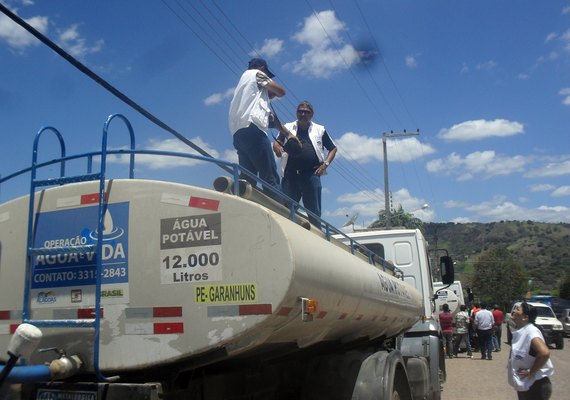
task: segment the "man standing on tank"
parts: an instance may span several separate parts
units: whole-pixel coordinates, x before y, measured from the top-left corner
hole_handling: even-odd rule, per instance
[[[321,195],[322,191],[321,176],[326,174],[327,169],[336,156],[337,148],[324,127],[311,121],[314,114],[312,105],[307,101],[303,101],[297,107],[297,120],[284,125],[285,129],[280,133],[273,145],[273,149],[276,155],[281,158],[283,178],[282,185],[283,192],[298,203],[302,198],[304,207],[317,216],[321,217]],[[283,146],[286,142],[284,134],[291,132],[302,144],[301,150],[290,154],[286,152]],[[320,222],[316,218],[309,216],[309,221],[314,225],[320,227]]]
[[[260,58],[254,58],[248,63],[248,68],[242,75],[235,89],[229,112],[229,129],[233,136],[233,144],[238,154],[239,165],[256,175],[272,187],[276,189],[280,189],[278,172],[267,134],[269,127],[270,111],[270,98],[285,96],[285,89],[271,79],[275,76],[269,69],[266,61]],[[241,176],[255,187],[257,181],[247,176]],[[268,195],[274,197],[274,195],[264,187],[264,192]]]

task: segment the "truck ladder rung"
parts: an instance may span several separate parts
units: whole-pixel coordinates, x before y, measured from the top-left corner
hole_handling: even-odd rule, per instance
[[[61,320],[45,320],[27,319],[22,322],[31,324],[38,327],[59,328],[59,327],[82,328],[90,328],[95,327],[95,319],[83,319]]]

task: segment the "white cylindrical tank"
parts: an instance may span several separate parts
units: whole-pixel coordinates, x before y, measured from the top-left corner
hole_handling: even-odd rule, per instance
[[[450,312],[455,314],[455,313],[459,312],[461,304],[459,299],[457,295],[455,294],[453,290],[449,289],[442,289],[437,291],[438,296],[436,300],[436,305],[438,312],[442,312],[443,304],[448,304]]]
[[[353,255],[341,243],[333,243],[264,207],[233,195],[185,185],[146,180],[115,180],[106,189],[109,205],[106,211],[102,260],[103,267],[102,308],[99,364],[104,371],[136,370],[193,358],[213,351],[225,353],[229,356],[280,343],[294,343],[302,348],[326,340],[349,341],[367,337],[394,336],[408,329],[420,318],[422,302],[419,293],[411,286]],[[32,274],[31,304],[34,319],[75,319],[93,316],[94,296],[94,255],[39,256]],[[98,190],[96,182],[62,186],[45,191],[41,197],[35,245],[51,247],[89,241],[95,237],[97,204],[93,199]],[[27,197],[0,206],[0,236],[3,246],[0,268],[0,308],[15,316],[20,312],[24,281],[26,222],[20,213],[26,209]],[[92,332],[88,329],[46,328],[41,346],[62,348],[69,354],[83,354],[86,366],[91,365],[93,351]],[[302,318],[303,299],[315,300],[317,305],[306,318]],[[0,349],[6,335],[0,334]],[[42,362],[42,355],[36,355],[36,362]]]

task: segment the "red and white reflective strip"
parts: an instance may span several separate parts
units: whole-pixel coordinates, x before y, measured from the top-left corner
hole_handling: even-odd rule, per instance
[[[92,193],[80,195],[58,198],[56,202],[56,208],[64,208],[77,206],[82,205],[98,203],[99,201],[99,194],[98,192]],[[105,191],[104,199],[107,195]]]
[[[219,207],[220,201],[218,200],[207,198],[192,196],[183,196],[175,194],[169,193],[163,193],[161,196],[161,202],[168,204],[171,204],[204,209],[214,211],[218,211]]]
[[[353,315],[349,318],[349,314],[345,312],[338,314],[337,320],[358,321],[362,321],[368,318],[363,314],[357,314]],[[277,317],[278,316],[288,317],[294,309],[293,307],[280,307],[276,313]],[[332,314],[327,311],[318,311],[315,315],[315,319],[324,319],[327,317],[333,317],[334,319],[334,314]],[[378,317],[376,314],[370,317],[370,321],[375,321]]]
[[[95,308],[79,308],[77,309],[55,309],[53,312],[53,318],[58,320],[73,319],[95,319]],[[100,318],[104,318],[104,311],[102,307],[100,310]]]
[[[125,322],[125,334],[135,335],[158,334],[184,334],[184,323],[178,321],[160,322],[150,321],[148,322],[139,320],[161,318],[175,318],[183,316],[182,306],[172,306],[170,307],[133,307],[125,309],[125,317],[129,320],[137,320],[139,321]]]
[[[22,311],[0,310],[0,334],[4,334],[9,335],[13,334],[16,330],[16,328],[20,325],[22,317]],[[20,322],[13,322],[18,320]]]
[[[209,318],[216,317],[234,317],[239,316],[262,315],[268,315],[272,314],[272,304],[243,304],[239,305],[216,305],[208,306],[207,310],[207,314]]]

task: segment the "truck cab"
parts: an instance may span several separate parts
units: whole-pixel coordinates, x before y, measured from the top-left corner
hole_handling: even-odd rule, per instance
[[[446,378],[445,359],[441,342],[439,338],[440,332],[435,301],[432,269],[430,265],[428,253],[428,243],[419,229],[395,229],[393,230],[370,230],[351,233],[346,234],[351,238],[375,252],[402,272],[404,281],[415,287],[421,294],[423,303],[422,318],[398,339],[396,347],[408,364],[409,381],[417,382],[412,387],[412,398],[420,398],[422,384],[416,384],[423,381],[429,387],[427,390],[435,400],[441,396],[440,387]],[[442,278],[442,282],[449,286],[454,280],[453,262],[450,257],[444,256],[439,259]],[[427,360],[427,364],[423,364],[417,360]]]

